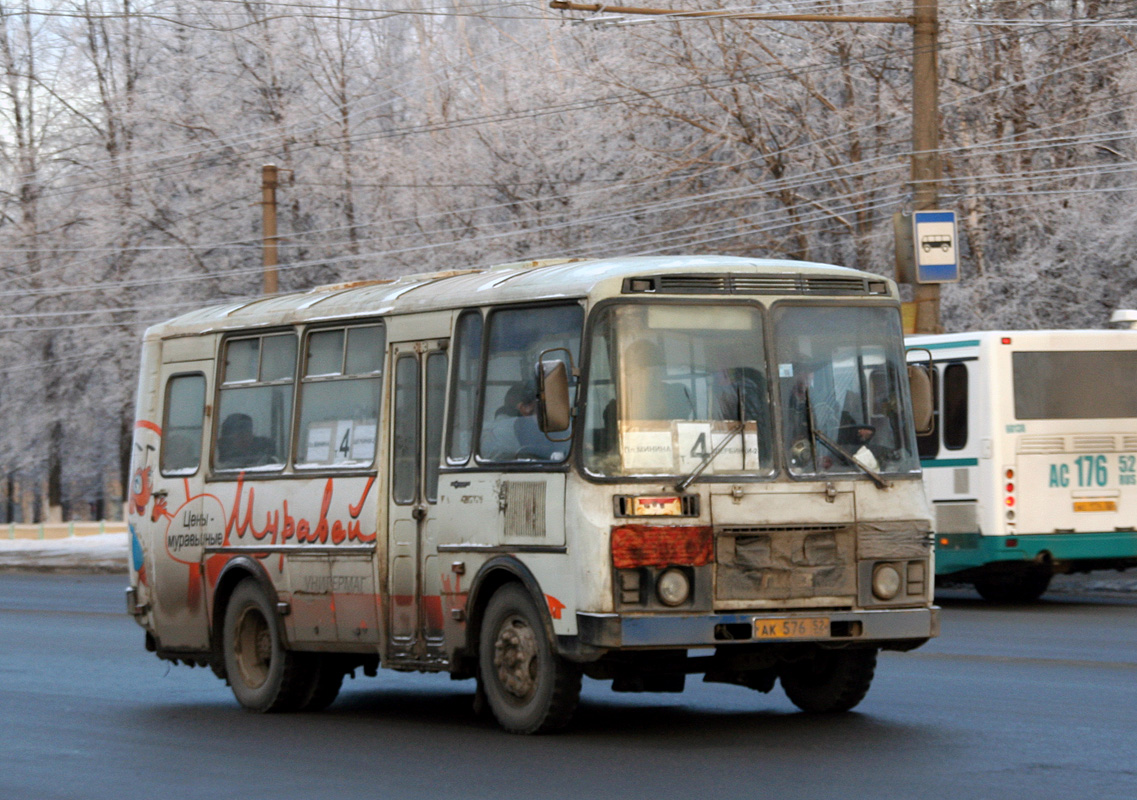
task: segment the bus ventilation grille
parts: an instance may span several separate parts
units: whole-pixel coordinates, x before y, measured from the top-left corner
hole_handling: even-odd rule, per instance
[[[546,533],[546,484],[541,482],[506,481],[503,484],[501,502],[504,513],[503,533],[507,537],[544,537]]]
[[[851,277],[817,277],[794,273],[767,275],[737,274],[671,274],[650,278],[637,279],[631,278],[624,280],[623,293],[707,294],[778,295],[888,295],[888,286],[884,280],[873,280]]]
[[[843,523],[831,524],[816,523],[815,524],[779,525],[733,526],[723,526],[716,529],[717,533],[726,536],[745,536],[775,533],[833,531],[845,529],[849,526]]]
[[[1065,452],[1065,438],[1061,436],[1028,436],[1019,438],[1017,452],[1021,454],[1037,454],[1060,453]]]
[[[1114,452],[1116,449],[1116,440],[1114,436],[1110,435],[1077,435],[1071,437],[1072,452]]]

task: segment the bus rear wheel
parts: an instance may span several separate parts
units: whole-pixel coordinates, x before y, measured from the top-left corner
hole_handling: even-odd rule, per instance
[[[309,700],[313,685],[312,667],[308,654],[294,653],[286,649],[276,615],[264,590],[253,579],[246,579],[237,586],[230,598],[223,623],[222,644],[227,677],[236,699],[247,710],[264,713],[295,710]]]
[[[568,724],[578,704],[581,685],[580,668],[558,656],[546,633],[543,619],[530,594],[517,584],[507,584],[496,591],[488,603],[481,627],[479,643],[479,686],[500,726],[511,733],[530,734],[556,730]]]
[[[309,686],[306,697],[300,704],[299,709],[305,711],[319,711],[325,709],[338,697],[346,672],[334,657],[326,655],[313,656],[310,673]]]
[[[975,588],[982,598],[990,602],[999,603],[1029,603],[1038,600],[1048,588],[1053,574],[1049,568],[1034,568],[1015,572],[998,573],[975,579]]]
[[[835,713],[848,711],[857,705],[866,695],[873,679],[877,657],[876,648],[835,650],[819,649],[809,658],[785,664],[780,671],[781,684],[788,698],[801,710],[812,713]]]

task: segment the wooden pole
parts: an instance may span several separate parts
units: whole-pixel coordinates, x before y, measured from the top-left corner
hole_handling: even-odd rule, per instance
[[[263,294],[270,295],[277,293],[278,287],[277,221],[276,190],[278,183],[278,168],[272,164],[267,164],[262,167],[263,246]]]
[[[937,0],[914,0],[913,75],[913,110],[911,175],[914,211],[938,209],[941,168],[939,154],[938,83],[938,15]],[[941,333],[940,308],[941,288],[939,284],[916,284],[914,286],[914,299],[916,306],[915,333]]]

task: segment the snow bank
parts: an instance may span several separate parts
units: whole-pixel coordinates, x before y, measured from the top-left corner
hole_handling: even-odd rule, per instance
[[[54,539],[7,539],[0,537],[0,569],[63,570],[78,570],[94,572],[125,572],[128,565],[129,543],[127,533],[105,533]]]

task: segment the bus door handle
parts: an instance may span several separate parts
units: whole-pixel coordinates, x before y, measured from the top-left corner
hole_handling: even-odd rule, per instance
[[[427,515],[427,509],[421,505],[416,505],[412,511],[412,517],[417,521],[423,521]]]

